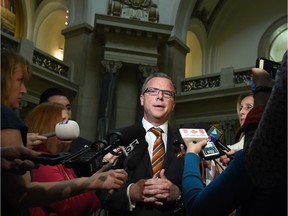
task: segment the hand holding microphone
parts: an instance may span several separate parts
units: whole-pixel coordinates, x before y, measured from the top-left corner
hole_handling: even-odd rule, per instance
[[[27,145],[26,143],[27,148],[32,149],[38,145],[42,144],[47,138],[55,136],[59,139],[64,140],[73,140],[77,138],[79,136],[80,132],[79,126],[78,123],[72,120],[64,120],[66,121],[62,121],[56,124],[55,129],[55,131],[46,133],[45,134],[33,133],[28,133],[27,136]]]
[[[58,139],[63,140],[73,140],[79,137],[80,131],[78,123],[72,120],[65,120],[56,124],[55,129],[55,131],[42,134],[42,136],[49,137],[56,136]]]

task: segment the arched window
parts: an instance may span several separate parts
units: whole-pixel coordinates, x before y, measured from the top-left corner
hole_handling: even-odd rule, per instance
[[[199,41],[197,37],[192,31],[188,31],[187,33],[187,37],[186,44],[190,49],[190,51],[186,56],[185,78],[198,76],[202,75],[202,50]]]
[[[258,56],[267,58],[277,62],[281,62],[283,55],[287,49],[287,41],[288,35],[287,22],[286,24],[287,17],[282,17],[274,23],[266,30],[261,39],[259,45],[258,52]]]

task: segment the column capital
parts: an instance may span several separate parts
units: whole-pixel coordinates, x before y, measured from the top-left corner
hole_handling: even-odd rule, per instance
[[[104,68],[104,73],[116,73],[118,72],[121,67],[122,69],[123,63],[119,61],[105,60],[105,59],[101,61],[101,63]]]
[[[159,71],[158,67],[157,66],[145,65],[139,65],[138,69],[140,73],[141,78],[145,78],[147,77],[151,74]]]

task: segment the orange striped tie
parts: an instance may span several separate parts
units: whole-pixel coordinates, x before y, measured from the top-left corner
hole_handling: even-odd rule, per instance
[[[155,127],[149,129],[151,130],[149,131],[153,132],[156,137],[156,139],[153,146],[152,164],[152,168],[154,173],[155,174],[159,175],[159,173],[163,165],[164,161],[165,149],[164,144],[162,138],[162,132],[161,128],[153,128]]]

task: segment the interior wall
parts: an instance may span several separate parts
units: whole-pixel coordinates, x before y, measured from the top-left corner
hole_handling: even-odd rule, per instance
[[[229,67],[240,68],[250,67],[255,65],[255,61],[257,57],[258,44],[262,36],[268,27],[280,17],[286,15],[287,11],[287,1],[285,0],[268,1],[256,0],[252,1],[248,0],[234,0],[232,1],[227,1],[227,3],[217,18],[208,37],[209,44],[208,47],[209,53],[206,57],[211,62],[207,62],[209,70],[209,73],[218,72],[223,68]]]
[[[35,44],[36,48],[48,53],[53,56],[60,59],[61,60],[63,60],[63,53],[65,40],[64,37],[61,33],[62,30],[66,28],[65,24],[66,18],[65,19],[66,14],[66,11],[64,11],[59,10],[51,13],[45,18],[39,27],[37,36]],[[61,53],[62,51],[62,55],[61,57]],[[57,25],[54,24],[57,23]]]

